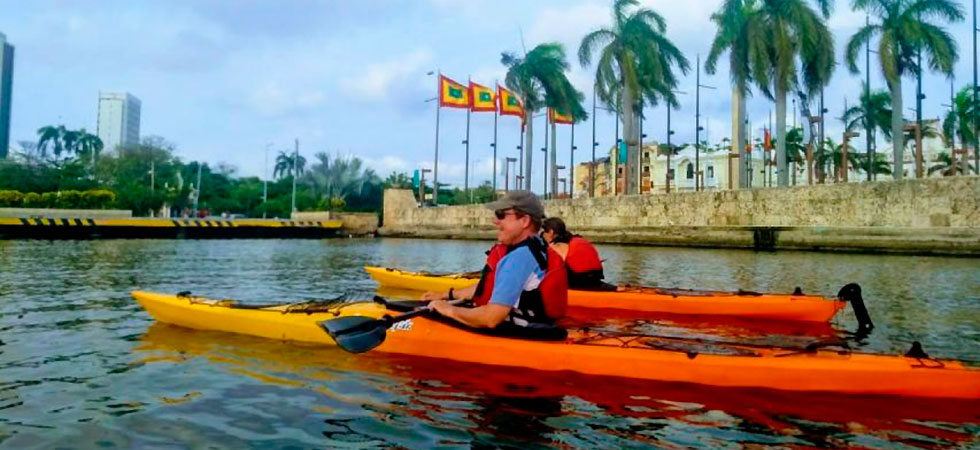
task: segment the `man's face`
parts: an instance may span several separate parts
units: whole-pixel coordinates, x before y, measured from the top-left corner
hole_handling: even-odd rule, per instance
[[[513,209],[495,210],[494,224],[498,230],[497,237],[498,242],[505,245],[514,245],[520,242],[524,231],[530,224],[530,217],[517,212]]]

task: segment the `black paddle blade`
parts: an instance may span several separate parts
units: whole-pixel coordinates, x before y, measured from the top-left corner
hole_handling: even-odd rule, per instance
[[[349,352],[358,353],[369,351],[384,342],[388,325],[387,321],[359,316],[349,316],[323,321],[318,323],[334,340],[338,346]]]

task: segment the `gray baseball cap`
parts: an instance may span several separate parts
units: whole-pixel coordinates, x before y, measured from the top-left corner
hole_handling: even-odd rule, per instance
[[[545,217],[544,207],[538,198],[530,191],[517,190],[510,191],[503,197],[493,202],[486,204],[487,207],[492,210],[503,210],[512,208],[515,210],[534,217],[542,219]]]

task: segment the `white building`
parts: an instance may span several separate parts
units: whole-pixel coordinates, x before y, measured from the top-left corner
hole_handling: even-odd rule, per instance
[[[102,140],[105,150],[113,150],[120,146],[138,145],[140,138],[140,119],[141,103],[139,99],[127,92],[100,92],[99,102],[97,135]]]
[[[0,32],[0,159],[5,158],[8,153],[10,138],[11,98],[13,77],[14,47],[7,43],[5,35]]]

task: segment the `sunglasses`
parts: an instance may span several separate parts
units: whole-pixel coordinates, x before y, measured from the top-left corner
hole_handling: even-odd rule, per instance
[[[513,214],[517,217],[521,217],[522,215],[512,209],[502,209],[494,211],[495,217],[499,220],[504,220],[508,215]]]

